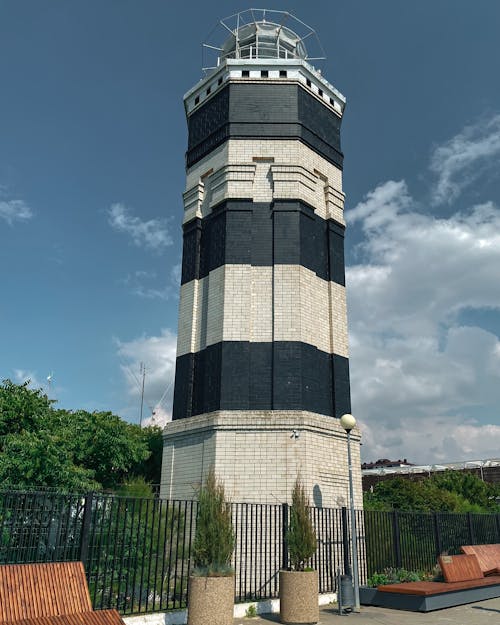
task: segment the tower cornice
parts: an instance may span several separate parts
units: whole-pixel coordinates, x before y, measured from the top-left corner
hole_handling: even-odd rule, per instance
[[[302,59],[226,59],[223,63],[202,79],[184,95],[184,104],[187,117],[201,107],[229,82],[272,83],[297,83],[313,95],[338,116],[342,117],[346,103],[346,99],[322,74],[306,61]]]

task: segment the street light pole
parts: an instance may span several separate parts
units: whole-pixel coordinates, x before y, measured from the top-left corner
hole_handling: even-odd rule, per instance
[[[355,418],[349,414],[344,414],[340,420],[342,426],[347,433],[348,468],[349,472],[349,486],[351,526],[352,556],[352,568],[354,588],[355,611],[360,612],[359,588],[358,559],[356,521],[354,505],[354,495],[352,470],[351,447],[351,431],[356,424]]]

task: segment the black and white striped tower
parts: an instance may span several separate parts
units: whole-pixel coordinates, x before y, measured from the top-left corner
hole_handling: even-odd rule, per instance
[[[349,369],[344,264],[344,231],[342,179],[343,158],[339,133],[346,99],[311,65],[306,47],[315,39],[315,32],[285,12],[250,10],[221,22],[228,37],[218,49],[218,63],[184,98],[188,126],[187,179],[184,197],[184,237],[173,420],[165,429],[161,495],[173,498],[192,498],[210,464],[224,480],[228,492],[234,501],[287,501],[299,470],[315,505],[334,506],[347,502],[346,436],[338,421],[341,415],[350,411]],[[359,467],[359,436],[353,432],[354,467]],[[358,505],[362,503],[360,469],[355,476]]]

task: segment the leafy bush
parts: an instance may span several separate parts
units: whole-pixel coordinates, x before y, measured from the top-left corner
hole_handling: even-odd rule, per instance
[[[411,571],[401,568],[386,568],[380,573],[376,572],[367,579],[367,586],[372,587],[376,587],[382,585],[421,581],[428,581],[433,579],[433,573],[430,573],[422,571]]]
[[[376,587],[380,585],[386,585],[392,583],[387,574],[383,573],[379,573],[375,572],[374,574],[367,579],[367,587]]]
[[[317,546],[315,533],[310,516],[309,509],[309,501],[306,495],[300,476],[297,477],[292,494],[292,502],[290,520],[290,526],[287,533],[287,537],[291,566],[293,570],[300,571],[304,571],[308,562],[315,553]]]
[[[223,483],[216,478],[213,466],[209,471],[205,483],[200,490],[196,531],[193,548],[194,570],[192,574],[202,576],[228,576],[233,574],[230,563],[234,547],[234,533],[231,515],[231,505],[226,502]]]

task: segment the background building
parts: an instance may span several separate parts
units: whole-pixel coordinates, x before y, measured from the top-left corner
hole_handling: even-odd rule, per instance
[[[217,44],[217,65],[184,97],[188,126],[183,254],[173,419],[165,428],[161,495],[172,498],[192,498],[211,463],[224,480],[229,496],[236,501],[276,503],[289,500],[295,477],[299,471],[316,506],[343,506],[348,500],[346,436],[338,418],[350,410],[349,370],[344,265],[344,231],[342,179],[343,158],[339,133],[346,99],[311,65],[306,46],[315,41],[315,32],[284,12],[246,11],[224,21],[226,41]],[[358,433],[354,431],[353,442],[357,506],[362,506]]]
[[[402,461],[392,461],[379,460],[373,463],[366,463],[362,465],[362,479],[363,491],[367,491],[373,488],[378,482],[392,479],[398,477],[419,481],[427,478],[436,473],[441,473],[449,470],[470,473],[479,477],[485,482],[494,483],[500,483],[500,458],[489,459],[475,460],[427,465],[416,465]]]

